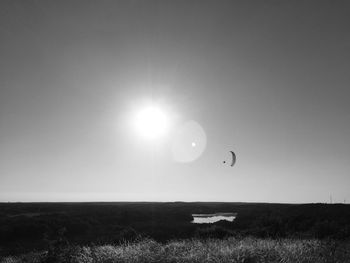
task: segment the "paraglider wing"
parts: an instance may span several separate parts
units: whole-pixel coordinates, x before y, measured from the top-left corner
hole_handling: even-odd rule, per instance
[[[232,151],[229,152],[232,154],[232,161],[231,166],[235,166],[234,165],[236,161],[236,156],[234,152]]]

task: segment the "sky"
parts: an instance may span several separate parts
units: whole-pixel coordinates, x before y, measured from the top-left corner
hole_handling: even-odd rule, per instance
[[[350,201],[350,89],[350,30],[350,1],[301,1],[257,1],[160,0],[134,1],[0,0],[0,201],[202,201],[303,203],[316,202],[338,202]],[[132,125],[138,112],[155,104],[167,118],[167,129],[162,135],[152,139],[146,138]],[[236,152],[237,160],[232,168],[230,150]]]

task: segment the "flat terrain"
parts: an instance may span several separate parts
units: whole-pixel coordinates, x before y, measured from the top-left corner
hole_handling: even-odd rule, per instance
[[[165,203],[130,202],[114,203],[0,203],[0,257],[20,255],[33,251],[46,251],[62,247],[74,247],[78,246],[93,247],[108,245],[118,246],[127,242],[133,242],[141,240],[152,240],[161,247],[178,242],[195,239],[201,242],[209,238],[226,240],[230,238],[243,239],[247,237],[257,238],[257,240],[279,239],[294,240],[299,243],[305,240],[334,240],[346,243],[350,236],[350,205],[340,204],[277,204],[255,203],[185,203],[181,202]],[[237,217],[233,222],[221,221],[214,224],[192,224],[192,214],[203,214],[206,213],[237,213]]]
[[[69,247],[50,256],[47,252],[37,253],[30,253],[20,256],[11,256],[3,258],[0,263],[44,262],[95,263],[108,263],[113,262],[124,263],[150,263],[155,262],[170,263],[199,263],[214,262],[218,263],[231,262],[235,262],[239,263],[244,262],[256,263],[260,262],[282,262],[286,263],[305,262],[325,263],[332,262],[346,263],[350,261],[350,243],[346,242],[333,241],[282,239],[277,240],[271,239],[246,238],[242,239],[227,238],[222,240],[216,239],[197,239],[178,241],[171,241],[165,244],[161,244],[152,240],[145,240],[117,245],[89,246],[80,247],[82,246]]]

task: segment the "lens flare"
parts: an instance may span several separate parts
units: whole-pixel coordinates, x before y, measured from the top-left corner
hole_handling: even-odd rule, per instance
[[[190,162],[194,161],[200,157],[203,153],[206,147],[207,139],[206,134],[204,130],[198,122],[192,121],[188,121],[179,128],[175,134],[173,138],[172,145],[172,150],[173,160],[177,162]]]

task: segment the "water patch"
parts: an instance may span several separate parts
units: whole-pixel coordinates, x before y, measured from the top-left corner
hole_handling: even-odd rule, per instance
[[[236,218],[237,214],[238,213],[215,213],[213,214],[192,214],[193,219],[192,223],[200,224],[207,223],[214,223],[219,221],[224,220],[231,222]]]

